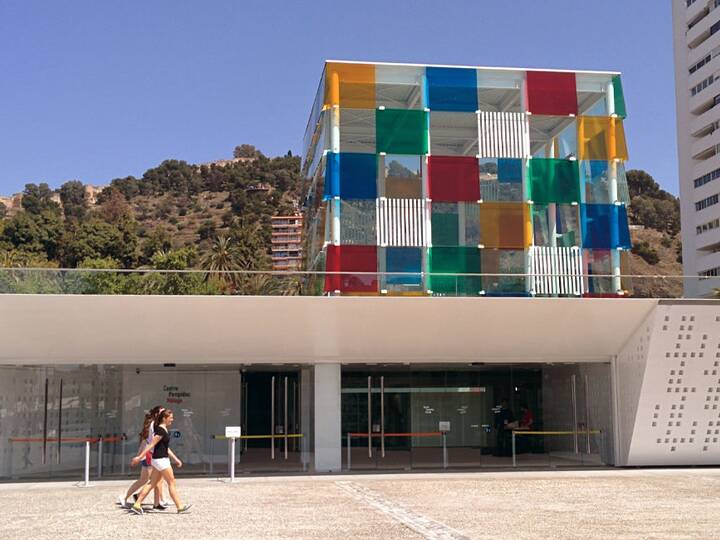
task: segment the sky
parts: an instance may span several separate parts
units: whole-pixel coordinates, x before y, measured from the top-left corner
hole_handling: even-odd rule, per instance
[[[300,154],[303,134],[325,59],[622,71],[628,117],[625,124],[630,156],[628,168],[645,169],[667,190],[678,194],[673,58],[670,2],[654,0],[446,0],[280,1],[264,0],[124,0],[120,2],[33,0],[0,0],[0,194],[19,192],[27,182],[48,182],[53,188],[72,178],[100,186],[119,176],[137,175],[167,159],[181,159],[195,164],[230,157],[236,144],[250,143],[267,155]]]

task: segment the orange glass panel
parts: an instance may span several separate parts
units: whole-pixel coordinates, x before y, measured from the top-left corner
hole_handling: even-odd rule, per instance
[[[532,227],[528,205],[524,203],[513,203],[487,202],[480,205],[480,238],[482,246],[489,248],[523,249],[529,246],[532,236]]]
[[[628,160],[628,155],[624,130],[622,119],[613,117],[593,117],[585,116],[578,119],[578,151],[580,160],[599,160],[603,161],[616,159],[623,160]]]
[[[370,64],[358,64],[328,63],[326,67],[325,98],[325,105],[352,108],[374,109],[376,105],[375,70],[375,66]]]

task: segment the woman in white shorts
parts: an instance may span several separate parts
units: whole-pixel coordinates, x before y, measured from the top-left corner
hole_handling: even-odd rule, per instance
[[[182,467],[182,462],[169,448],[170,439],[169,428],[173,421],[173,412],[169,409],[165,409],[158,416],[154,426],[154,433],[152,441],[141,453],[132,459],[132,465],[136,465],[143,459],[146,452],[152,451],[152,471],[149,483],[143,487],[131,509],[135,514],[143,514],[142,502],[152,489],[156,488],[164,479],[168,485],[170,495],[175,503],[178,513],[186,513],[192,505],[183,505],[178,497],[174,473],[170,461],[170,457],[175,462],[178,468]]]

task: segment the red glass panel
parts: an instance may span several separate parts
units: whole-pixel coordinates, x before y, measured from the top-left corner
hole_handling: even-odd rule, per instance
[[[430,198],[434,201],[447,202],[476,201],[480,199],[479,175],[478,159],[474,157],[429,156],[428,161],[428,169]]]
[[[343,272],[343,274],[327,274],[325,282],[325,292],[339,291],[344,292],[378,292],[378,286],[377,269],[377,246],[345,245],[340,246],[331,245],[327,247],[326,272]],[[349,272],[372,272],[372,274],[353,274]]]
[[[574,73],[528,71],[527,76],[528,111],[534,114],[545,115],[566,115],[578,113],[577,101],[576,80]]]

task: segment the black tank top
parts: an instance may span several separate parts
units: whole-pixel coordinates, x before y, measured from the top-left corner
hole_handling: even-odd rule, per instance
[[[155,427],[155,436],[159,436],[163,438],[157,443],[153,449],[153,453],[152,458],[155,459],[165,458],[169,457],[168,451],[170,439],[169,433],[165,427],[159,425]]]

